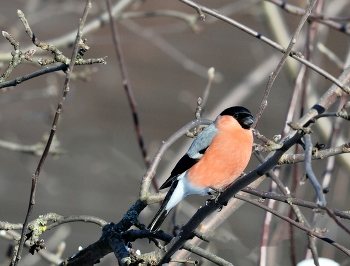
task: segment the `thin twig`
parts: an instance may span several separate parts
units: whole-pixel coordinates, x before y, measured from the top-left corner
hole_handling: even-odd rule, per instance
[[[101,28],[107,24],[109,20],[109,16],[107,11],[102,14],[94,19],[86,23],[84,27],[84,32],[85,34],[93,32]],[[65,47],[69,46],[74,44],[76,36],[76,30],[73,30],[68,33],[64,34],[64,35],[53,39],[47,40],[47,43],[53,44],[56,48]],[[115,18],[119,18],[122,12],[134,2],[134,0],[120,0],[115,3],[115,4],[112,9],[112,12]],[[36,52],[39,54],[40,50]]]
[[[109,13],[109,19],[110,23],[113,42],[115,50],[119,64],[123,80],[122,83],[124,87],[132,113],[134,125],[136,132],[140,149],[146,166],[148,168],[150,164],[150,160],[148,156],[141,128],[137,107],[137,105],[129,79],[122,48],[119,34],[117,26],[112,14],[111,2],[110,0],[106,0],[108,15]],[[156,190],[158,186],[154,183]]]
[[[24,14],[21,10],[17,10],[17,14],[24,26],[25,30],[30,38],[34,45],[42,49],[42,50],[51,52],[55,58],[44,59],[40,58],[37,62],[42,66],[46,66],[46,65],[58,62],[63,63],[69,66],[71,58],[66,57],[56,46],[48,44],[38,39],[30,27],[28,22],[24,15]],[[75,58],[73,63],[77,65],[81,65],[92,64],[97,63],[106,64],[106,58],[88,59],[83,59],[80,55]],[[79,50],[81,47],[81,53],[85,53],[89,48],[85,43],[85,42],[80,39],[79,44]]]
[[[281,70],[287,59],[290,55],[299,35],[302,28],[310,15],[313,8],[317,1],[318,0],[312,0],[306,10],[304,15],[302,17],[295,31],[287,48],[284,52],[284,54],[274,72],[271,73],[262,99],[261,102],[259,110],[256,116],[255,117],[253,128],[256,128],[258,121],[259,121],[262,114],[267,105],[267,100],[273,84],[278,75]]]
[[[322,208],[325,209],[327,213],[339,226],[340,227],[347,233],[350,234],[350,229],[343,223],[342,223],[333,211],[326,207]]]
[[[317,152],[313,153],[311,159],[314,160],[318,160],[333,156],[342,154],[346,153],[350,153],[350,142],[348,142],[336,147],[332,147],[328,149],[318,150]],[[294,164],[298,162],[301,162],[305,160],[305,153],[301,154],[284,154],[281,158],[279,162],[279,164]]]
[[[52,72],[61,71],[65,72],[67,69],[67,65],[63,64],[61,64],[57,66],[46,67],[44,68],[31,73],[20,77],[15,78],[15,79],[3,82],[0,83],[0,89],[12,86],[15,86],[25,81],[42,75],[47,74]]]
[[[42,232],[49,230],[50,230],[62,224],[66,223],[77,222],[92,223],[100,226],[101,227],[106,226],[107,222],[100,218],[88,215],[78,215],[62,216],[56,213],[49,213],[44,215],[40,215],[40,217],[41,221],[50,222],[48,221],[53,222],[48,225],[45,224],[45,228]],[[0,221],[0,230],[20,230],[23,228],[23,224],[14,224]],[[30,224],[35,223],[35,220],[29,223]]]
[[[71,73],[72,73],[76,57],[79,49],[79,45],[81,41],[82,31],[88,12],[91,7],[91,0],[87,0],[84,12],[80,21],[75,43],[70,61],[69,67],[66,72],[66,76],[65,81],[63,88],[63,92],[62,101],[58,105],[55,116],[53,120],[51,131],[41,158],[38,165],[34,175],[32,177],[32,182],[30,196],[29,204],[22,231],[20,240],[18,246],[18,251],[14,253],[14,256],[10,264],[16,266],[21,258],[24,243],[26,239],[26,234],[30,216],[32,212],[35,202],[35,196],[37,181],[44,163],[47,156],[53,139],[55,134],[60,113],[61,113],[63,101],[66,99],[66,96],[69,91],[69,85]],[[31,32],[33,40],[34,34]],[[28,30],[28,27],[25,28]]]
[[[20,49],[19,43],[17,40],[16,41],[12,35],[5,31],[2,31],[2,35],[7,39],[14,48],[14,49],[11,54],[12,56],[11,61],[5,71],[0,77],[0,82],[4,82],[18,65],[23,61],[24,57],[22,54],[22,52]],[[35,50],[33,50],[32,54],[34,54]]]

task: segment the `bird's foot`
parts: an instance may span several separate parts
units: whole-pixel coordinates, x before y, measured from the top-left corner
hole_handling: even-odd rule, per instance
[[[222,192],[221,190],[218,190],[215,197],[215,203],[218,204],[218,200]]]
[[[217,203],[217,199],[219,195],[218,195],[217,191],[214,191],[214,193],[210,192],[208,192],[208,194],[210,197],[210,198],[206,200],[206,205],[207,205],[212,201],[214,200],[216,204]]]
[[[212,201],[214,201],[217,206],[219,206],[218,209],[218,211],[221,211],[223,207],[227,205],[228,202],[225,202],[221,204],[218,203],[218,200],[220,196],[223,191],[224,190],[215,190],[215,195],[211,193],[207,193],[212,197],[206,201],[206,205],[207,205]]]
[[[216,190],[217,194],[215,198],[215,202],[218,207],[218,212],[220,212],[223,208],[225,206],[228,204],[228,201],[226,201],[220,204],[219,202],[219,198],[221,195],[221,193],[225,190],[217,190],[217,192]]]
[[[206,206],[210,204],[209,203],[215,199],[215,196],[210,194],[211,198],[207,199],[205,204]]]

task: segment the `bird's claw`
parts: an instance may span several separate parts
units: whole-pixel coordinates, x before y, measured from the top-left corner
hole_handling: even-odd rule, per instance
[[[218,203],[218,200],[222,192],[223,191],[218,190],[217,192],[216,190],[216,195],[210,193],[211,198],[206,200],[206,205],[207,205],[212,201],[216,202],[215,203],[218,207],[218,212],[220,212],[224,206],[226,206],[228,202],[225,202],[221,204]]]

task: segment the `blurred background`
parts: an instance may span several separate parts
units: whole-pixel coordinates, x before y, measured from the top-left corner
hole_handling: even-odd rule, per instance
[[[215,76],[204,117],[212,119],[225,108],[234,105],[243,105],[256,114],[270,73],[275,69],[282,54],[266,44],[236,28],[209,16],[203,21],[199,21],[195,32],[183,21],[172,17],[157,16],[148,18],[123,18],[117,22],[131,86],[135,97],[145,144],[150,158],[154,156],[163,141],[185,124],[194,119],[197,98],[202,96],[208,80],[207,69],[215,67]],[[113,46],[109,23],[84,34],[90,48],[84,58],[107,57],[107,65],[76,66],[73,71],[84,76],[73,80],[59,120],[55,143],[64,154],[47,157],[39,179],[35,204],[31,220],[43,214],[54,212],[64,216],[79,214],[96,216],[108,222],[118,222],[131,205],[138,199],[141,178],[146,169],[138,144],[131,113],[121,80],[120,71]],[[0,91],[0,140],[26,145],[42,142],[50,131],[53,117],[59,101],[64,81],[64,73],[51,73]],[[51,54],[41,51],[31,43],[17,15],[18,8],[23,11],[36,37],[45,42],[55,44],[67,57],[71,57],[71,42],[62,46],[60,40],[70,32],[76,32],[79,19],[84,9],[85,1],[49,0],[0,1],[0,29],[9,32],[19,43],[22,50],[36,49],[33,63],[24,63],[17,67],[8,80],[27,74],[41,68],[35,61],[40,58],[50,58]],[[246,203],[218,229],[210,245],[204,247],[236,265],[257,265],[264,211]],[[28,206],[31,180],[41,157],[0,148],[0,220],[12,223],[23,223]],[[299,17],[284,12],[270,3],[259,1],[200,0],[200,4],[215,9],[286,47],[299,21]],[[270,138],[281,133],[299,64],[288,58],[288,65],[284,67],[272,88],[267,107],[258,126],[259,132]],[[85,247],[99,239],[102,229],[93,224],[69,223],[43,234],[48,251],[55,252],[59,243],[65,240],[66,246],[62,259],[76,253],[79,246]],[[349,155],[337,159],[327,197],[330,207],[345,210],[349,205],[349,168],[343,161],[350,161]],[[349,35],[320,24],[320,35],[316,38],[343,60],[348,56]],[[173,10],[195,15],[195,10],[178,1],[164,0],[133,1],[124,12]],[[163,181],[192,140],[183,137],[167,151],[157,171],[158,184]],[[280,235],[274,239],[268,248],[274,265],[292,265],[289,253],[289,237],[286,225]],[[311,71],[309,78],[309,107],[331,86],[331,82]],[[331,229],[328,236],[343,245],[349,244],[349,237],[326,216],[318,216],[313,226]],[[331,258],[344,265],[350,263],[346,255],[330,245],[318,241],[319,255]],[[338,0],[325,4],[324,14],[331,16],[349,16],[350,2]],[[183,205],[186,211],[177,217],[177,224],[184,224],[200,205],[205,203],[205,198],[193,196]],[[336,77],[342,72],[314,46],[313,62]],[[4,37],[0,42],[1,73],[5,71],[13,48]],[[295,228],[295,237],[298,261],[302,260],[307,242],[306,234]],[[105,1],[93,1],[87,23],[94,21],[107,10]],[[313,201],[315,197],[313,187],[308,182],[298,188],[298,197]],[[49,265],[37,256],[29,255],[25,248],[20,265]],[[314,142],[326,143],[332,128],[315,128]],[[145,208],[140,217],[142,223],[148,224],[160,205]],[[0,264],[5,261],[10,242],[0,237]],[[281,178],[288,186],[292,181],[292,167],[282,167]],[[145,240],[133,244],[143,252],[149,251],[154,248]],[[117,265],[114,255],[110,254],[102,260],[100,265]],[[321,176],[325,165],[324,160],[313,163],[317,176]],[[303,52],[305,31],[303,31],[295,50]],[[305,8],[305,1],[288,0],[288,3]],[[246,172],[255,168],[259,163],[253,158]],[[270,180],[266,179],[259,188],[268,190]],[[349,139],[348,126],[341,130],[345,139]],[[312,210],[305,210],[306,217],[312,217]],[[278,219],[273,217],[273,225],[283,223]],[[163,229],[169,231],[171,224],[164,223]],[[302,175],[303,167],[300,163],[299,179]]]

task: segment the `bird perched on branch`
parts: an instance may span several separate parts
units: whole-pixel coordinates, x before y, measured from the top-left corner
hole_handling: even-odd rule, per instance
[[[170,188],[160,208],[147,228],[151,231],[157,231],[162,223],[173,207],[179,203],[182,199],[191,194],[207,195],[216,192],[221,192],[231,184],[234,180],[240,176],[246,167],[250,159],[253,141],[252,126],[254,121],[251,112],[246,108],[239,106],[235,106],[226,109],[218,116],[212,124],[207,127],[195,138],[186,154],[181,158],[172,171],[170,176],[159,189]]]

